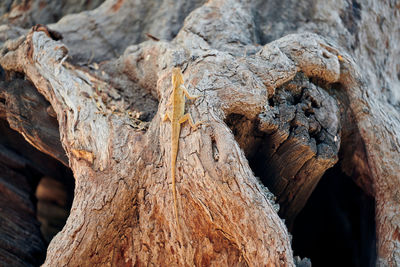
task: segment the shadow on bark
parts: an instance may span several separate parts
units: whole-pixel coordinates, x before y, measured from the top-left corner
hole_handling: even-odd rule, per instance
[[[372,197],[367,195],[354,183],[352,179],[341,171],[339,166],[337,165],[326,172],[317,186],[304,208],[299,214],[295,221],[292,232],[293,236],[293,247],[295,255],[299,255],[302,257],[307,257],[311,259],[313,266],[376,266],[376,257],[375,206],[375,202]]]
[[[0,218],[1,223],[0,234],[0,262],[6,266],[39,266],[44,262],[48,244],[55,234],[61,230],[67,220],[73,199],[74,181],[71,170],[54,159],[33,147],[18,133],[10,128],[9,124],[4,120],[0,118],[0,167],[1,171],[0,178]]]
[[[47,246],[51,240],[64,226],[69,214],[74,194],[74,180],[71,170],[67,167],[68,161],[59,139],[58,121],[52,116],[51,106],[29,81],[25,80],[23,73],[7,73],[1,72],[0,93],[0,163],[2,171],[0,181],[1,198],[0,205],[0,210],[2,221],[0,244],[0,258],[2,262],[10,266],[31,265],[38,266],[44,262]],[[14,233],[11,237],[10,232]]]

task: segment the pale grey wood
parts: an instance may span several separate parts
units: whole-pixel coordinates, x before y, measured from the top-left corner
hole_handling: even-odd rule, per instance
[[[284,215],[293,218],[301,210],[324,171],[336,163],[342,135],[346,136],[345,145],[357,139],[357,149],[354,153],[344,146],[344,170],[368,193],[375,197],[378,244],[378,266],[398,265],[400,258],[399,226],[400,218],[398,189],[400,185],[399,94],[398,62],[399,18],[398,9],[392,2],[302,1],[253,1],[213,0],[200,6],[201,2],[162,2],[150,7],[138,1],[108,1],[95,10],[67,16],[49,28],[59,31],[64,37],[63,42],[54,40],[45,28],[37,28],[22,39],[6,42],[1,56],[0,63],[7,72],[22,72],[49,101],[57,114],[62,142],[76,179],[76,194],[71,214],[64,228],[50,244],[45,265],[79,264],[91,266],[95,264],[144,263],[175,265],[258,265],[262,264],[293,265],[293,257],[286,227],[276,213],[276,205],[269,202],[269,193],[254,175],[245,156],[251,156],[257,141],[250,129],[258,129],[272,143],[264,151],[265,176],[271,180],[270,188],[276,191]],[[202,96],[188,108],[195,120],[208,122],[196,132],[184,127],[181,136],[177,170],[180,214],[185,222],[181,236],[177,230],[173,218],[169,170],[169,125],[161,122],[170,93],[170,69],[181,65],[189,92]],[[289,105],[279,108],[270,106],[276,96],[295,97],[303,85],[317,102],[309,118]],[[0,36],[17,36],[18,28],[2,27]],[[145,31],[163,40],[143,42]],[[90,66],[86,69],[78,68],[77,64]],[[309,99],[304,98],[298,103],[306,104]],[[243,129],[234,135],[232,129]],[[316,139],[314,132],[322,133]]]

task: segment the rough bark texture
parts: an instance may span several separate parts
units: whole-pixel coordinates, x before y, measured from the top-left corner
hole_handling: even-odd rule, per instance
[[[378,266],[400,266],[400,142],[398,133],[400,128],[399,51],[399,6],[391,2],[355,1],[236,1],[232,0],[196,1],[127,1],[108,0],[94,10],[66,16],[48,27],[37,25],[27,32],[17,26],[26,26],[27,20],[11,20],[10,12],[5,18],[9,25],[0,27],[0,40],[4,42],[0,57],[0,63],[5,72],[0,93],[0,118],[4,119],[29,142],[43,152],[70,166],[75,176],[75,195],[70,215],[63,230],[50,242],[44,266],[142,265],[285,266],[308,264],[293,257],[289,234],[277,211],[290,228],[324,173],[340,160],[342,170],[376,201]],[[202,96],[187,108],[196,121],[207,122],[198,131],[192,131],[187,125],[182,128],[177,166],[178,207],[183,229],[179,232],[174,220],[170,171],[170,124],[161,122],[171,91],[171,68],[181,66],[189,92]],[[57,129],[51,119],[53,112],[57,119],[62,145],[68,160],[57,141]],[[33,92],[33,87],[50,102],[52,109]],[[31,119],[38,115],[37,120],[22,120],[24,114]],[[19,87],[28,97],[20,98]],[[31,109],[32,102],[39,108]]]
[[[5,24],[9,23],[13,25],[28,28],[36,24],[46,24],[58,21],[61,18],[67,14],[79,12],[88,9],[93,9],[103,2],[105,0],[89,0],[91,1],[83,0],[43,0],[39,1],[31,0],[3,0],[0,4],[0,24]]]

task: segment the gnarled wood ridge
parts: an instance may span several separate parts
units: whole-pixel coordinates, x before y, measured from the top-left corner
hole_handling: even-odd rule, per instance
[[[208,2],[188,15],[173,41],[152,40],[129,46],[119,58],[112,58],[113,51],[100,55],[104,48],[119,40],[110,38],[108,42],[84,46],[84,29],[75,28],[74,32],[68,31],[67,23],[85,16],[100,17],[115,16],[128,17],[124,10],[132,10],[133,3],[107,1],[96,10],[68,17],[49,27],[36,26],[24,36],[4,43],[0,63],[6,73],[22,73],[50,103],[58,119],[61,142],[76,180],[75,196],[71,213],[64,228],[50,243],[44,266],[142,265],[265,266],[294,266],[294,261],[288,231],[278,212],[278,205],[273,202],[272,191],[281,207],[280,214],[289,225],[302,208],[324,172],[338,161],[343,132],[349,116],[364,144],[359,155],[350,154],[348,160],[358,162],[358,173],[367,173],[359,183],[363,189],[375,197],[379,260],[382,265],[400,262],[400,196],[392,187],[399,188],[399,140],[391,125],[399,125],[399,115],[385,116],[396,113],[389,107],[385,107],[371,95],[366,95],[369,86],[352,56],[323,37],[311,33],[291,34],[264,45],[258,45],[252,3],[229,0]],[[176,171],[179,216],[182,227],[182,238],[178,238],[169,179],[171,132],[169,125],[161,122],[172,90],[171,72],[174,67],[181,67],[188,92],[201,97],[188,108],[194,120],[208,122],[194,131],[187,125],[182,125]],[[56,157],[62,157],[37,142],[34,137],[25,137],[39,149]],[[378,120],[383,126],[372,132],[368,130]],[[58,30],[65,37],[62,42],[58,33],[51,30]],[[99,61],[105,59],[101,64],[93,63],[91,57]]]

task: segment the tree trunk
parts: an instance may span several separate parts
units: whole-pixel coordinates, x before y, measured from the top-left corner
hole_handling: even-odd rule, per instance
[[[400,139],[400,118],[399,45],[399,7],[390,2],[322,1],[239,1],[229,0],[195,1],[129,1],[107,0],[96,9],[66,16],[54,24],[33,26],[29,32],[18,27],[26,27],[31,17],[34,23],[50,23],[44,18],[41,22],[38,1],[32,0],[22,5],[14,4],[2,18],[10,24],[0,26],[0,39],[3,43],[0,64],[5,72],[0,89],[0,117],[36,148],[70,167],[75,179],[75,193],[69,217],[63,229],[54,237],[49,245],[44,266],[144,265],[261,266],[306,266],[310,262],[293,257],[290,232],[296,224],[296,219],[323,175],[335,165],[375,200],[377,256],[376,263],[381,266],[400,266]],[[179,218],[175,221],[171,175],[171,127],[161,119],[172,106],[168,102],[172,92],[171,73],[173,67],[181,67],[188,92],[201,96],[187,104],[187,112],[197,121],[204,121],[197,131],[182,123],[176,167]],[[56,16],[62,16],[71,9],[66,8]],[[16,9],[25,16],[15,16]],[[57,117],[58,127],[54,123],[52,116]],[[51,107],[37,93],[44,96]]]

